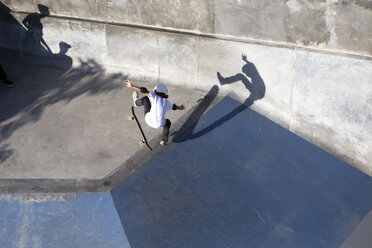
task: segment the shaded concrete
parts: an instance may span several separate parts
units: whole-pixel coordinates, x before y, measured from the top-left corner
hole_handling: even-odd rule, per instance
[[[128,238],[131,247],[297,247],[338,248],[372,208],[372,179],[338,159],[323,151],[283,128],[230,98],[225,98],[199,120],[198,125],[193,125],[179,134],[179,139],[129,177],[120,185],[112,191],[112,196]],[[227,116],[241,108],[245,109],[227,120]]]
[[[98,248],[107,247],[130,248],[129,244],[112,200],[110,193],[63,194],[0,194],[0,246],[9,248],[32,247],[93,247]]]
[[[169,146],[157,152],[158,156],[147,159],[144,166],[138,166],[138,160],[127,164],[133,170],[125,181],[117,184],[111,192],[70,194],[53,193],[0,194],[0,246],[5,247],[129,247],[133,248],[142,247],[268,247],[364,248],[371,244],[370,230],[372,202],[372,178],[316,147],[229,97],[225,98],[214,106],[218,87],[213,87],[204,99],[182,123]],[[139,159],[139,155],[129,159]]]

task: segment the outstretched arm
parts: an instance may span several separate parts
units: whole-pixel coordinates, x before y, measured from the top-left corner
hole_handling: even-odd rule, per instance
[[[149,91],[144,87],[140,87],[133,85],[129,79],[127,79],[126,82],[126,86],[129,88],[131,88],[135,90],[145,94],[148,95],[149,95]]]

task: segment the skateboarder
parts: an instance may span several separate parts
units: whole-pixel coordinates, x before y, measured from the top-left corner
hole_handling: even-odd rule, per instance
[[[0,64],[0,83],[1,83],[7,86],[8,87],[13,87],[14,85],[14,83],[7,79],[7,75]]]
[[[154,128],[158,128],[163,127],[163,132],[162,139],[159,145],[166,145],[168,141],[169,131],[171,124],[170,120],[165,118],[165,113],[169,110],[184,110],[184,105],[177,106],[176,104],[172,104],[167,100],[168,96],[168,91],[167,87],[163,84],[159,84],[154,88],[154,92],[150,92],[144,87],[138,87],[133,85],[129,79],[126,82],[126,86],[135,90],[133,93],[133,98],[134,106],[137,107],[144,106],[145,121],[150,127]],[[139,98],[138,95],[138,91],[146,95],[145,97]]]

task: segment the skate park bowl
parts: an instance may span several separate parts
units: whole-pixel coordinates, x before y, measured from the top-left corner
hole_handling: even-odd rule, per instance
[[[372,6],[369,1],[221,1],[136,1],[108,0],[98,1],[0,0],[0,62],[15,87],[0,86],[0,247],[328,247],[371,247],[372,210],[372,137],[371,133],[372,57]],[[129,120],[133,92],[122,84],[129,78],[136,84],[151,89],[160,81],[169,87],[169,102],[186,105],[186,110],[166,113],[172,123],[169,144],[164,147],[160,146],[161,129],[155,130],[146,126],[141,107],[135,110],[154,153],[138,144],[140,135],[134,123]]]

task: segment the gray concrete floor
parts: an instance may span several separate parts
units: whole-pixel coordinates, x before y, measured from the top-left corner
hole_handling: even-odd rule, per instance
[[[78,68],[62,71],[30,66],[3,64],[10,79],[17,84],[12,88],[0,87],[0,179],[91,179],[102,178],[124,162],[139,149],[140,134],[134,121],[128,120],[132,103],[132,91],[123,85],[126,75],[106,73],[103,68],[93,62]],[[198,99],[202,98],[204,93],[200,91],[169,87],[170,103],[185,104],[187,109],[196,104]],[[163,129],[152,129],[146,126],[143,119],[143,109],[136,109],[145,133],[150,140],[160,134]],[[166,116],[172,121],[177,120],[186,111],[173,111]],[[154,84],[134,81],[134,83],[153,89]]]
[[[352,233],[345,241],[340,248],[368,248],[372,246],[372,239],[371,235],[372,225],[372,210],[370,210],[370,211],[367,215],[358,225]]]

